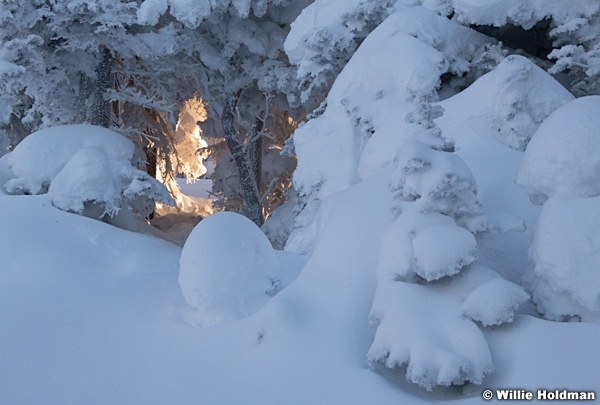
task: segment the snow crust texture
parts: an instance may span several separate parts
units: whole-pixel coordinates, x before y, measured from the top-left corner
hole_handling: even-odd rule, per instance
[[[184,245],[180,262],[179,285],[188,304],[197,310],[197,320],[200,325],[204,326],[247,317],[265,305],[271,296],[277,293],[281,280],[279,264],[268,239],[250,220],[238,214],[227,212],[221,212],[212,215],[201,221],[194,229]]]

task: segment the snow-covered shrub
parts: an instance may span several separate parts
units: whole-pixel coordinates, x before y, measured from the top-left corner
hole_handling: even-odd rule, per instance
[[[238,214],[229,212],[219,212],[206,218],[195,227],[184,245],[180,262],[179,285],[188,304],[198,311],[198,323],[205,326],[221,322],[244,318],[255,312],[265,305],[269,298],[276,293],[280,283],[280,269],[275,253],[268,239],[252,221]]]
[[[485,375],[492,371],[493,365],[488,345],[476,322],[486,326],[512,322],[515,310],[529,298],[521,287],[503,279],[494,271],[473,263],[477,258],[477,244],[474,234],[486,229],[488,225],[477,197],[477,186],[467,165],[454,153],[439,151],[413,138],[406,141],[398,151],[394,163],[395,168],[390,183],[390,190],[395,193],[392,211],[395,217],[384,232],[377,269],[377,287],[370,317],[377,326],[374,341],[368,353],[368,361],[375,367],[397,368],[406,365],[406,379],[429,390],[439,385],[463,384],[467,382],[481,384]],[[425,132],[426,140],[443,140],[438,130],[433,134]],[[409,114],[407,120],[414,120],[414,114]]]
[[[372,31],[389,15],[391,6],[399,0],[376,1],[362,0],[353,0],[340,2],[333,0],[318,0],[307,6],[293,23],[289,34],[286,38],[284,49],[293,64],[298,65],[297,74],[303,89],[301,96],[302,102],[309,102],[311,98],[329,90],[336,77],[368,34]]]
[[[516,179],[517,183],[526,189],[535,204],[540,204],[550,197],[557,195],[588,197],[600,195],[600,114],[600,96],[589,96],[577,99],[561,107],[545,120],[533,137],[523,156],[521,166]]]
[[[600,197],[584,198],[557,196],[551,198],[544,204],[530,251],[534,266],[526,275],[526,282],[532,293],[533,300],[540,312],[546,317],[553,320],[567,320],[573,318],[600,321],[600,271],[598,267],[600,260]]]
[[[144,202],[151,204],[156,200],[172,206],[173,201],[164,186],[146,173],[133,167],[131,162],[134,152],[134,144],[118,133],[104,128],[87,125],[70,125],[44,129],[29,135],[10,153],[6,156],[6,164],[14,176],[4,184],[4,189],[10,193],[39,194],[48,193],[52,200],[53,205],[60,209],[89,216],[104,217],[112,217],[122,209],[130,209]]]

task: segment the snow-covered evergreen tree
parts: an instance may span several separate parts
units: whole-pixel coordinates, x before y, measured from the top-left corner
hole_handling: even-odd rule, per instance
[[[416,110],[407,115],[406,120],[421,127],[397,152],[390,187],[395,201],[391,209],[394,217],[384,233],[377,269],[377,285],[371,316],[377,327],[374,341],[368,353],[369,362],[377,369],[380,365],[391,369],[408,365],[406,379],[429,390],[438,385],[462,384],[468,382],[481,383],[484,376],[492,371],[493,366],[488,346],[475,321],[487,326],[512,321],[514,312],[528,297],[521,287],[502,279],[494,271],[478,265],[471,265],[477,258],[477,245],[475,234],[487,229],[487,222],[482,213],[482,207],[477,197],[477,186],[469,168],[456,154],[442,151],[449,148],[433,120],[441,115],[441,106],[433,109],[429,104],[418,103]],[[462,271],[463,277],[453,277]]]
[[[263,180],[258,178],[260,162],[266,151],[287,137],[290,133],[281,133],[282,127],[281,122],[296,114],[302,114],[297,101],[294,70],[281,50],[289,25],[308,1],[294,2],[283,0],[230,2],[224,1],[209,4],[199,3],[192,6],[177,1],[163,2],[147,0],[142,3],[138,15],[141,23],[153,25],[164,19],[176,21],[185,31],[188,37],[185,47],[178,50],[194,58],[201,72],[197,91],[203,101],[207,103],[208,120],[201,125],[204,131],[214,137],[224,138],[234,165],[240,187],[237,191],[243,199],[246,213],[255,223],[262,225],[264,220],[263,207],[263,197],[273,191],[269,188],[263,190]],[[275,179],[274,183],[281,187],[285,180]]]

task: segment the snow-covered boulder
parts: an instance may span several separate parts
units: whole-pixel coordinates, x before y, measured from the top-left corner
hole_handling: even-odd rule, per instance
[[[48,193],[56,207],[63,210],[91,216],[101,217],[105,215],[112,217],[122,208],[129,208],[132,203],[139,205],[139,200],[158,201],[171,205],[175,204],[164,186],[146,173],[133,167],[131,162],[134,152],[134,144],[121,135],[111,130],[91,125],[68,125],[44,129],[29,135],[10,153],[6,156],[6,164],[12,176],[4,185],[4,189],[10,193],[41,194]]]
[[[563,320],[575,317],[585,320],[600,320],[600,197],[582,198],[557,196],[551,198],[544,204],[530,251],[534,266],[526,276],[526,281],[538,308],[548,319]]]
[[[200,325],[204,326],[247,317],[265,305],[271,296],[276,293],[280,284],[280,272],[279,263],[268,239],[252,221],[238,214],[229,212],[220,212],[207,217],[196,226],[184,245],[180,262],[179,284],[187,303],[197,311],[197,320]]]
[[[550,197],[557,195],[588,197],[600,195],[600,96],[589,96],[574,100],[558,109],[546,119],[536,132],[524,153],[519,171],[515,182],[527,190],[532,201],[537,204],[541,204]]]

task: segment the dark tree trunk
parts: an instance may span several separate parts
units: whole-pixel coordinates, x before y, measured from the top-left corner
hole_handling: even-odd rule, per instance
[[[108,128],[110,126],[111,114],[111,102],[105,98],[107,90],[114,88],[114,76],[113,72],[114,66],[114,58],[109,49],[103,46],[100,51],[102,58],[100,63],[96,69],[96,84],[94,92],[94,101],[92,107],[91,124]]]
[[[84,73],[80,73],[80,83],[79,94],[77,98],[76,107],[77,110],[76,115],[76,123],[90,123],[89,108],[89,101],[93,93],[95,85],[94,80]]]
[[[261,132],[263,128],[263,121],[257,118],[252,128],[249,139],[248,146],[248,157],[255,182],[257,191],[260,195],[261,190],[262,170],[263,139]]]
[[[231,94],[226,96],[221,119],[227,145],[234,159],[239,174],[243,197],[248,211],[249,218],[259,227],[263,225],[264,221],[261,204],[253,173],[251,167],[247,158],[246,149],[240,139],[234,125],[235,115],[235,109],[239,96],[234,94]]]
[[[157,178],[158,163],[157,159],[158,151],[156,147],[145,147],[146,163],[146,170],[148,174],[154,178]],[[155,216],[155,210],[153,209],[151,213],[148,215],[147,219],[152,220]]]

